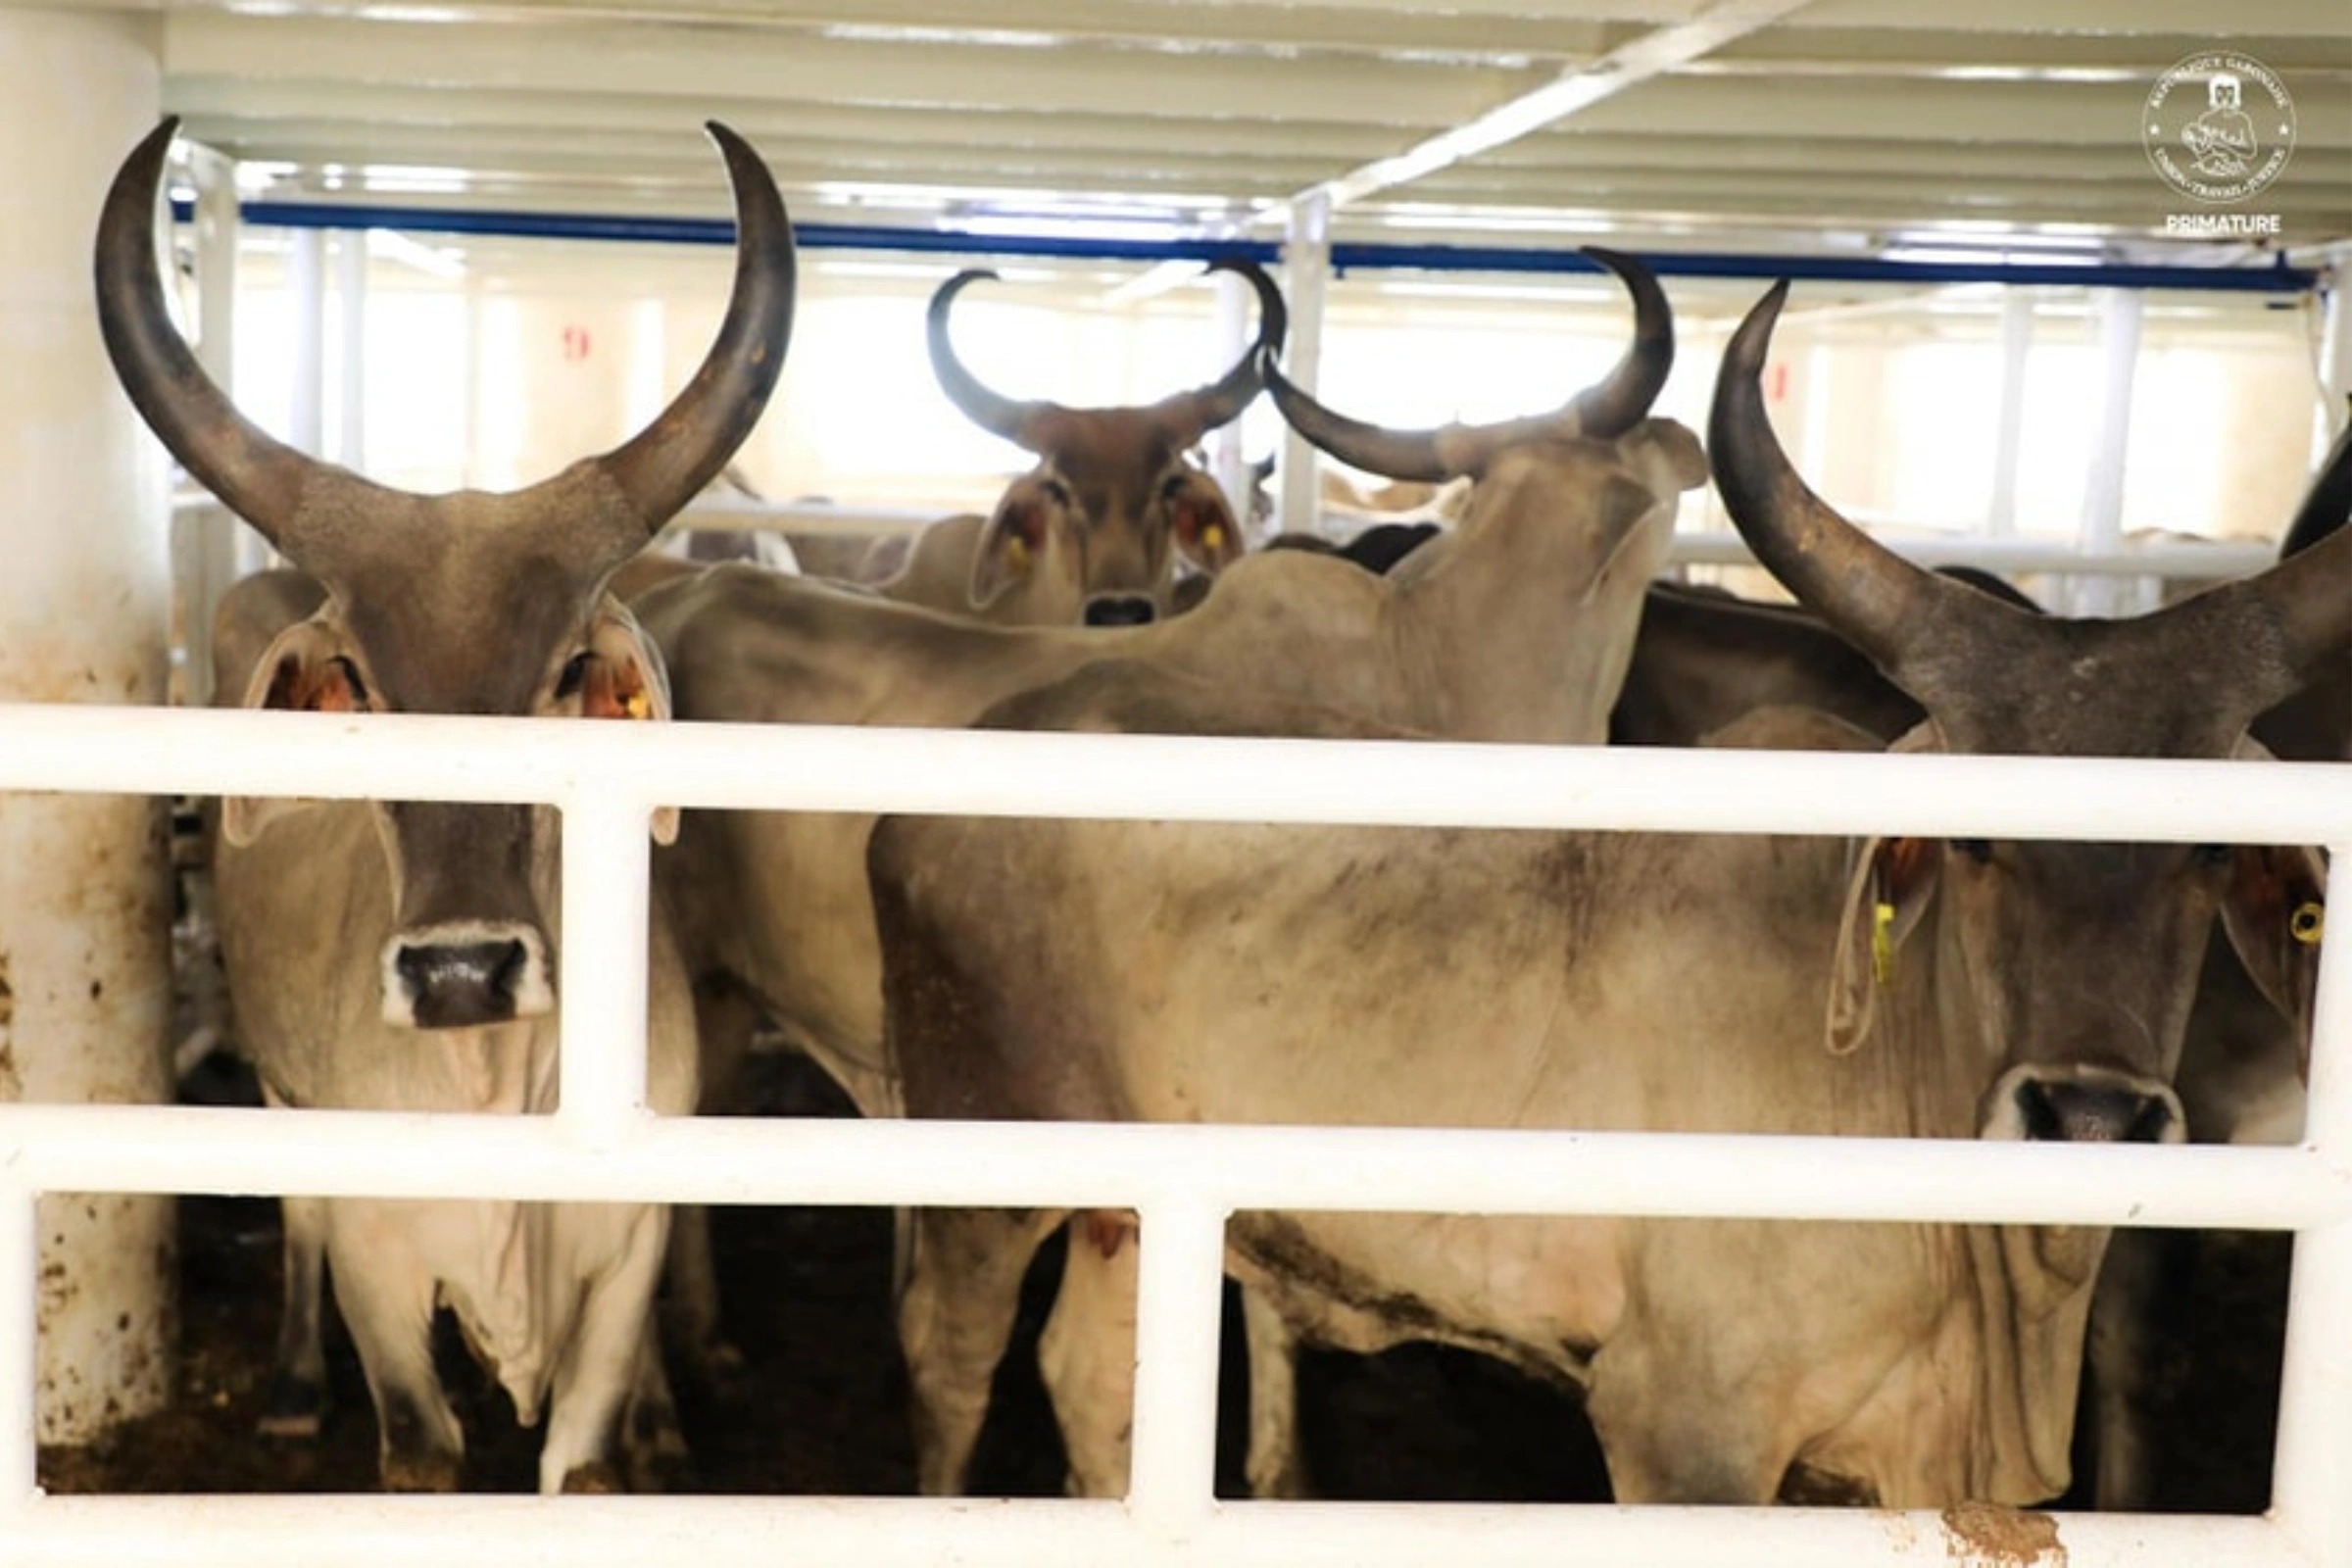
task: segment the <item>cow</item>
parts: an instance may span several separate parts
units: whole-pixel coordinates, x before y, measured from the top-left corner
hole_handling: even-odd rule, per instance
[[[2316,954],[2285,939],[2287,912],[2319,895],[2301,858],[2218,847],[1464,832],[887,817],[869,838],[869,874],[883,949],[888,1050],[911,1116],[1132,1119],[2173,1141],[2183,1131],[2172,1072],[2204,941],[2218,912],[2274,998],[2306,988]],[[2105,1232],[2088,1227],[1251,1213],[1229,1224],[1229,1262],[1307,1336],[1355,1348],[1435,1338],[1581,1388],[1621,1503],[1758,1503],[1830,1492],[1893,1507],[2037,1502],[2063,1492],[2084,1320]],[[1730,513],[1764,564],[1927,711],[1901,748],[2003,755],[2232,757],[2250,720],[2352,646],[2352,540],[2330,539],[2258,576],[2133,621],[2049,621],[1913,566],[1875,544],[1803,485],[1769,429],[1759,380],[1785,283],[1752,310],[1725,352],[1708,445]],[[921,1210],[900,1304],[924,1487],[958,1490],[1028,1254],[1058,1213]],[[1225,695],[1131,661],[1015,700],[996,718],[1017,725],[1233,732]],[[1101,1355],[1095,1381],[1049,1383],[1081,1491],[1114,1490],[1123,1474],[1132,1363]],[[1868,744],[1832,718],[1776,709],[1734,727],[1733,744]],[[1298,714],[1291,733],[1365,734],[1376,725]],[[1133,1307],[1100,1300],[1098,1332]]]
[[[978,615],[1000,624],[1140,624],[1168,613],[1177,558],[1213,576],[1242,555],[1244,534],[1220,487],[1188,454],[1204,433],[1237,418],[1260,389],[1257,366],[1287,334],[1287,310],[1271,278],[1247,260],[1217,259],[1208,270],[1236,271],[1250,281],[1260,304],[1256,344],[1217,381],[1139,408],[1074,409],[1047,401],[1012,400],[987,386],[957,359],[949,329],[953,305],[968,285],[997,275],[984,270],[961,270],[937,289],[927,311],[927,344],[935,375],[950,400],[973,422],[1038,456],[1039,464],[1013,481],[986,519],[950,518],[917,540],[906,566],[883,591],[907,602]]]
[[[122,386],[177,461],[300,569],[248,580],[224,597],[216,648],[222,701],[251,708],[338,712],[395,711],[662,719],[668,706],[661,659],[606,583],[720,467],[751,429],[781,368],[795,296],[792,230],[770,176],[748,143],[712,122],[734,190],[739,237],[732,300],[713,345],[690,385],[645,429],[617,447],[514,494],[409,495],[302,455],[260,430],[206,376],[171,323],[155,259],[152,214],[175,121],[166,120],[126,160],[105,204],[95,251],[99,321]],[[271,1104],[383,1110],[549,1111],[557,1084],[557,825],[552,811],[524,807],[228,800],[220,804],[215,871],[220,943],[244,1048]],[[279,1371],[314,1380],[319,1255],[329,1261],[379,1421],[379,1475],[390,1490],[452,1491],[461,1481],[464,1435],[431,1362],[435,1306],[448,1306],[527,1425],[548,1416],[537,1480],[543,1492],[658,1484],[684,1456],[649,1309],[668,1224],[661,1205],[308,1200],[288,1202],[289,1313]],[[649,962],[648,1102],[662,1113],[692,1112],[698,1090],[690,997],[672,931],[657,909]]]
[[[634,607],[663,651],[681,719],[965,726],[998,702],[1109,655],[1151,660],[1236,691],[1265,686],[1462,738],[1600,740],[1642,585],[1663,553],[1680,492],[1704,481],[1704,456],[1687,428],[1646,415],[1672,365],[1672,315],[1654,278],[1630,258],[1611,258],[1635,298],[1636,341],[1608,375],[1552,414],[1444,436],[1379,432],[1334,416],[1282,384],[1295,413],[1338,445],[1383,447],[1418,468],[1440,463],[1478,482],[1461,527],[1423,551],[1434,567],[1411,578],[1373,578],[1348,563],[1287,552],[1243,559],[1191,614],[1143,626],[1000,628],[873,600],[834,586],[721,566],[648,594]],[[869,1114],[896,1113],[898,1092],[881,1054],[880,964],[863,865],[867,815],[686,812],[677,845],[656,856],[656,879],[674,892],[713,1075],[748,1051],[751,1020],[763,1010]],[[689,1334],[709,1339],[717,1326],[705,1318]]]

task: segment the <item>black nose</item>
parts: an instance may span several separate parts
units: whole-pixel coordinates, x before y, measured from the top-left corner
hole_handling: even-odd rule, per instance
[[[421,1028],[461,1028],[509,1021],[515,1017],[516,989],[524,974],[527,953],[520,940],[402,946],[395,958],[395,967],[412,1001],[415,1023]]]
[[[1150,623],[1156,618],[1155,606],[1150,598],[1139,595],[1099,595],[1090,599],[1085,608],[1084,621],[1088,626],[1124,626]]]
[[[2166,1099],[2127,1087],[2027,1078],[2014,1091],[2028,1140],[2075,1142],[2161,1142],[2172,1129],[2174,1113]]]

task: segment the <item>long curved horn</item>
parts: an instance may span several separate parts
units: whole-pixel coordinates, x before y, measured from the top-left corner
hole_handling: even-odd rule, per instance
[[[1287,336],[1288,307],[1272,278],[1254,262],[1241,258],[1219,258],[1208,263],[1206,271],[1230,270],[1246,278],[1257,296],[1260,323],[1255,342],[1216,383],[1163,399],[1155,408],[1167,421],[1173,442],[1187,448],[1208,431],[1237,419],[1263,387],[1261,364],[1270,355],[1279,353]]]
[[[1606,440],[1622,434],[1646,415],[1670,373],[1676,349],[1671,309],[1654,274],[1636,258],[1597,247],[1585,247],[1583,253],[1624,281],[1632,298],[1636,319],[1634,340],[1607,375],[1554,412],[1478,426],[1455,424],[1433,430],[1393,430],[1337,416],[1267,367],[1266,383],[1286,420],[1311,443],[1351,466],[1394,478],[1435,482],[1464,474],[1479,475],[1502,449],[1525,441],[1588,436]]]
[[[99,323],[106,348],[123,389],[153,432],[197,480],[282,550],[294,521],[307,479],[328,466],[274,438],[245,417],[204,371],[170,318],[157,262],[155,212],[161,176],[179,120],[168,117],[127,155],[106,196],[95,240],[94,269]]]
[[[953,302],[969,283],[999,276],[991,270],[966,270],[950,278],[935,293],[927,310],[927,339],[932,368],[944,392],[965,416],[985,429],[1035,453],[1038,449],[1041,423],[1060,411],[1058,406],[1043,400],[1021,401],[1009,399],[986,386],[961,364],[953,347],[948,324]]]
[[[2297,554],[2343,527],[2352,512],[2352,418],[2337,435],[2281,540],[2278,554],[2281,560]]]
[[[1774,285],[1748,314],[1725,350],[1715,389],[1707,443],[1719,490],[1739,530],[1775,577],[1895,678],[1905,650],[1929,621],[1964,595],[2012,614],[2024,612],[1916,566],[1876,542],[1821,500],[1792,468],[1772,428],[1763,404],[1761,371],[1789,284],[1785,279]]]
[[[629,499],[645,524],[649,538],[720,471],[756,424],[781,372],[797,295],[796,254],[791,224],[771,175],[758,154],[734,130],[714,121],[705,125],[726,161],[736,211],[736,266],[728,311],[706,358],[689,383],[653,422],[630,440],[596,460]]]

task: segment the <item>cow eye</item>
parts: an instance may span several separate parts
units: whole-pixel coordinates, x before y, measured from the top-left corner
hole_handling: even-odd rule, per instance
[[[346,656],[334,656],[330,662],[347,686],[354,708],[366,707],[368,701],[368,690],[354,662]]]
[[[1048,478],[1041,481],[1040,490],[1049,502],[1059,508],[1067,509],[1073,506],[1073,497],[1067,486],[1057,479]]]
[[[590,655],[584,651],[573,654],[564,665],[559,677],[555,695],[560,700],[576,695],[584,686]]]
[[[1177,473],[1167,477],[1160,486],[1160,498],[1162,502],[1172,504],[1181,500],[1188,487],[1188,475]]]
[[[1979,838],[1956,838],[1948,841],[1952,850],[1981,864],[1990,862],[1992,852],[1990,840]]]
[[[2192,857],[2196,863],[2207,866],[2215,866],[2227,864],[2233,858],[2234,846],[2227,844],[2208,843],[2195,845],[2192,850]]]

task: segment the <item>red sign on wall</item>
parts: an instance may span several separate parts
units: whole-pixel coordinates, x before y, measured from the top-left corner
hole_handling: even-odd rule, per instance
[[[563,328],[561,336],[563,356],[567,363],[579,363],[585,361],[591,353],[592,341],[589,330],[584,326],[576,324],[567,324]]]

